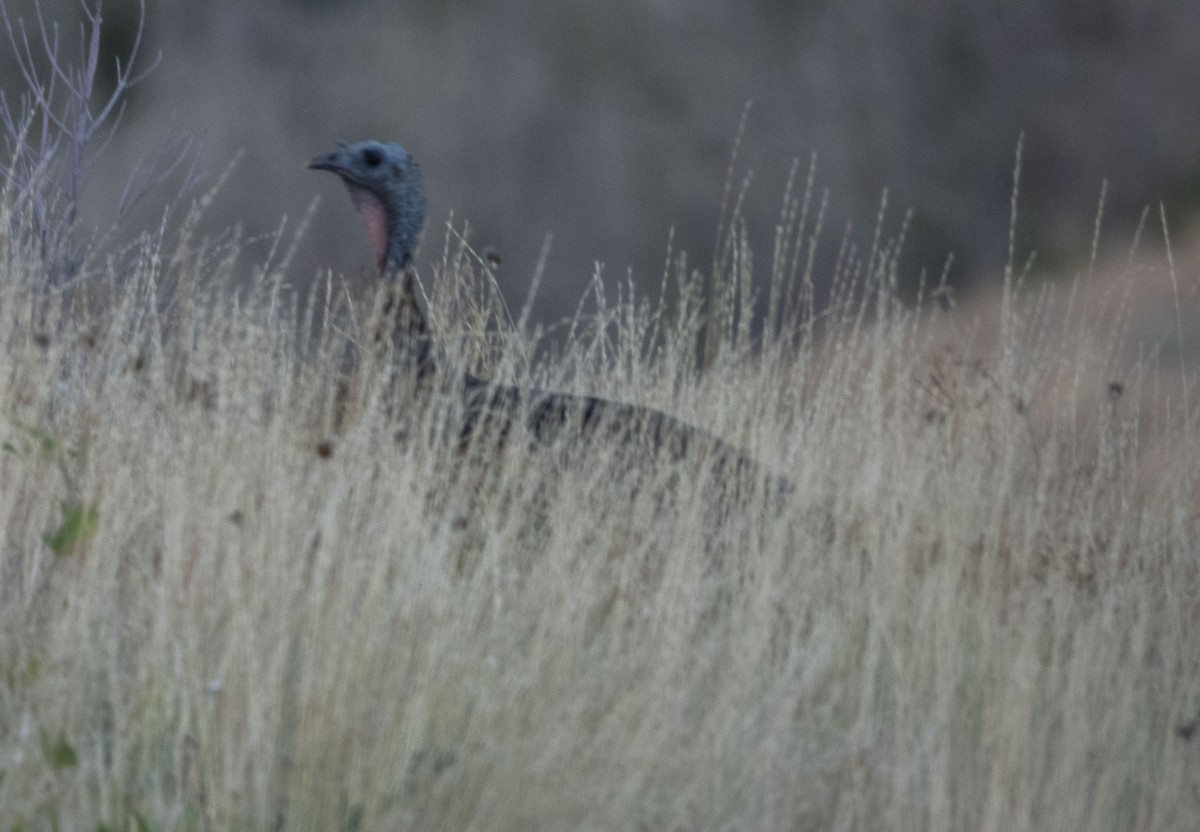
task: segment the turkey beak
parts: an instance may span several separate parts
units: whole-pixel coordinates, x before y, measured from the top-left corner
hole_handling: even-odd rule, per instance
[[[346,169],[340,158],[341,154],[340,150],[332,153],[324,154],[314,157],[307,164],[305,168],[315,170],[324,170],[339,173]]]

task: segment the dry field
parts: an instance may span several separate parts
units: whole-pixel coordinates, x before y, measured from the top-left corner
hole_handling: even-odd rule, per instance
[[[743,196],[727,191],[712,265],[669,255],[658,295],[596,279],[575,315],[548,330],[505,307],[488,264],[452,233],[428,235],[423,272],[447,384],[420,392],[370,347],[380,294],[327,274],[312,282],[294,263],[304,229],[273,235],[197,232],[220,187],[193,202],[194,172],[170,153],[132,175],[108,227],[88,236],[79,209],[122,99],[136,82],[132,46],[106,105],[92,84],[101,59],[98,15],[75,68],[52,36],[23,41],[5,18],[27,95],[0,101],[7,156],[0,188],[0,832],[371,832],[387,830],[1192,830],[1200,828],[1200,484],[1195,329],[1200,246],[1144,231],[1132,254],[1102,253],[1074,279],[1034,280],[1014,259],[997,293],[956,304],[937,281],[901,300],[900,242],[879,231],[867,251],[830,239],[812,183],[788,182],[773,251],[751,255]],[[761,471],[726,479],[703,450],[675,460],[641,442],[582,441],[572,432],[533,449],[519,431],[505,443],[457,441],[462,405],[451,380],[464,369],[510,383],[594,393],[660,408],[723,437],[761,462]],[[838,251],[832,274],[814,274],[814,247]],[[129,208],[140,199],[154,224],[138,227]]]
[[[750,260],[734,236],[707,313],[697,275],[673,260],[665,305],[594,295],[543,361],[535,333],[503,312],[481,266],[451,239],[429,285],[448,363],[660,406],[737,443],[795,486],[783,497],[715,481],[703,458],[671,463],[637,447],[459,447],[441,429],[455,415],[445,395],[398,401],[381,367],[355,387],[355,419],[334,430],[334,394],[347,342],[361,339],[368,313],[332,279],[309,296],[288,291],[286,255],[258,266],[254,286],[231,285],[241,253],[236,235],[200,242],[187,233],[121,261],[88,262],[71,285],[51,291],[34,243],[13,233],[11,200],[0,206],[0,689],[0,830],[782,830],[1187,830],[1200,828],[1200,692],[1197,422],[1200,378],[1164,351],[1129,357],[1130,303],[1098,330],[1084,290],[1008,292],[996,304],[943,308],[931,291],[918,306],[893,299],[894,245],[842,257],[831,300],[815,303],[803,268],[807,221],[786,211],[768,297],[757,299],[773,323],[756,345],[747,326]],[[1196,272],[1162,260],[1152,278],[1186,296]],[[1111,287],[1148,279],[1139,259],[1113,261]]]

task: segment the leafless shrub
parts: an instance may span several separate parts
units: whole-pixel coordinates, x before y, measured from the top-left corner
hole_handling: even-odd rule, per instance
[[[143,43],[146,4],[140,4],[136,33],[128,55],[115,57],[115,82],[108,96],[97,102],[97,76],[101,60],[102,3],[83,7],[85,19],[79,26],[79,52],[74,62],[69,58],[57,22],[44,18],[40,3],[36,5],[36,24],[30,27],[22,17],[13,18],[6,5],[0,5],[0,15],[23,82],[23,91],[15,102],[0,89],[0,118],[6,154],[0,162],[0,174],[14,194],[11,222],[13,237],[27,236],[36,246],[51,286],[61,286],[74,278],[98,243],[112,236],[146,195],[164,186],[181,171],[176,201],[199,181],[191,136],[180,136],[163,142],[154,157],[138,161],[129,173],[107,227],[98,234],[78,235],[81,205],[92,172],[121,122],[131,90],[153,72],[161,56],[155,56],[144,69],[136,70]]]

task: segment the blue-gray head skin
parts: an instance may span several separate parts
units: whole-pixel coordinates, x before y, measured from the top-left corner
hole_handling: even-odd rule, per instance
[[[309,169],[326,170],[338,174],[346,185],[375,252],[379,271],[384,274],[397,274],[409,265],[419,241],[425,218],[426,200],[420,168],[399,144],[363,141],[352,144],[339,143],[336,151],[313,158],[308,164]]]

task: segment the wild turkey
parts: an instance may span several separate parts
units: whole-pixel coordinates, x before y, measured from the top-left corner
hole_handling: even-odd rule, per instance
[[[336,173],[343,180],[362,221],[375,254],[377,268],[383,278],[397,280],[397,324],[391,340],[416,378],[431,378],[438,370],[429,318],[409,267],[425,220],[426,200],[420,167],[400,144],[365,141],[352,144],[339,143],[337,150],[311,159],[307,167]],[[462,374],[463,420],[456,429],[464,443],[482,432],[501,442],[511,437],[514,426],[523,422],[534,441],[543,444],[571,430],[588,439],[604,438],[624,442],[645,439],[657,450],[676,460],[703,446],[726,476],[758,469],[757,464],[736,448],[697,427],[650,408],[605,399],[488,382],[469,373]]]
[[[376,255],[376,266],[382,278],[395,282],[394,291],[388,294],[383,319],[394,321],[394,330],[390,335],[396,349],[420,377],[431,376],[435,370],[433,335],[421,295],[416,290],[415,279],[409,267],[424,224],[426,209],[426,200],[420,168],[401,146],[368,141],[350,145],[340,142],[334,152],[313,158],[308,165],[309,169],[326,170],[338,174],[346,185]]]

